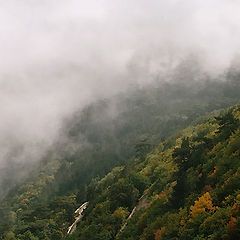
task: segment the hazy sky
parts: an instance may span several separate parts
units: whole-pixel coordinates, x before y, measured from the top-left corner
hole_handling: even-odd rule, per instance
[[[225,70],[240,50],[240,1],[236,0],[93,0],[86,1],[78,0],[0,0],[0,133],[0,168],[4,166],[10,155],[16,161],[32,161],[38,158],[56,137],[63,119],[88,103],[103,96],[109,96],[125,89],[130,85],[135,83],[144,84],[149,82],[159,74],[163,74],[169,71],[188,55],[198,56],[205,71],[215,74]],[[19,144],[23,147],[15,155],[11,154]]]

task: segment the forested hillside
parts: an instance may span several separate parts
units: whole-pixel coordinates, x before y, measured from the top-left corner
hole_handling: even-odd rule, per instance
[[[38,1],[0,0],[0,178],[0,240],[240,240],[240,1],[216,0],[207,1],[199,0],[113,0],[50,0]]]
[[[196,240],[203,239],[240,239],[240,163],[239,159],[240,155],[239,147],[240,143],[240,106],[236,106],[193,127],[189,127],[172,137],[160,143],[153,151],[143,158],[139,156],[132,163],[117,168],[100,180],[93,180],[87,189],[90,203],[89,208],[85,213],[85,217],[80,223],[76,232],[66,239],[143,239],[147,240],[192,239]],[[138,199],[144,194],[147,203],[140,207],[131,220],[127,218],[138,203]],[[127,226],[120,231],[126,220]]]
[[[208,178],[209,172],[216,171],[224,179],[224,170],[214,162],[214,154],[210,155],[213,149],[224,154],[231,155],[227,150],[225,154],[225,144],[232,138],[231,134],[237,134],[238,122],[237,117],[238,109],[232,110],[226,118],[221,117],[216,119],[204,120],[213,110],[218,115],[220,110],[238,102],[240,89],[239,74],[235,72],[224,75],[224,81],[205,80],[196,82],[192,81],[193,76],[182,76],[183,80],[175,82],[157,83],[145,88],[140,88],[127,94],[126,93],[112,99],[103,100],[87,107],[81,112],[68,120],[59,140],[46,155],[36,170],[33,171],[25,182],[12,187],[0,205],[0,235],[2,239],[58,239],[65,238],[67,230],[74,220],[74,210],[85,201],[91,202],[83,220],[77,230],[70,238],[75,239],[114,239],[123,223],[147,188],[148,203],[152,206],[138,212],[121,234],[117,236],[122,239],[152,239],[157,231],[163,227],[167,239],[172,239],[167,234],[168,226],[161,226],[161,221],[174,216],[180,218],[178,210],[181,207],[187,223],[189,215],[188,208],[201,196],[205,193],[203,189],[207,185],[213,204],[213,210],[221,207],[221,202],[225,195],[220,199],[214,197],[209,189],[215,190],[215,184],[222,185],[216,178]],[[198,123],[202,124],[187,129],[173,137],[168,138],[179,130]],[[235,172],[237,161],[231,167],[224,162],[221,166],[230,167]],[[195,234],[197,230],[189,230],[189,234]],[[185,231],[186,239],[191,239]],[[207,234],[200,232],[200,237]]]

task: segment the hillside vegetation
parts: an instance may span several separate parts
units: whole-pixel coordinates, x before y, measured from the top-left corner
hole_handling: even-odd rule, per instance
[[[203,117],[215,110],[214,116],[219,115],[219,111],[238,102],[240,87],[238,73],[229,74],[224,82],[213,82],[206,79],[202,82],[191,82],[191,76],[181,82],[155,84],[112,99],[107,99],[88,106],[80,113],[69,119],[59,140],[25,181],[13,186],[7,184],[12,172],[6,176],[5,187],[11,189],[0,204],[0,238],[13,240],[42,239],[59,239],[63,238],[80,239],[148,239],[165,237],[165,239],[190,239],[198,235],[199,240],[209,234],[196,229],[209,217],[219,212],[223,208],[226,214],[238,200],[237,194],[238,142],[239,125],[238,120],[239,108],[235,107],[216,118],[212,117],[208,120]],[[74,212],[84,201],[90,201],[89,207],[84,213],[84,217],[73,235],[66,236],[68,227],[74,222]],[[129,221],[123,232],[119,235],[119,230],[143,194],[147,196],[148,206],[144,209],[140,209]],[[230,215],[224,215],[222,236],[232,236],[226,227],[230,220],[235,221],[229,225],[236,226],[238,220],[234,213]],[[199,211],[194,202],[206,200],[210,205],[199,215],[195,213]],[[231,173],[235,176],[232,187],[226,187],[227,196],[221,190],[226,177],[231,179]],[[175,132],[190,126],[181,133]],[[181,219],[181,227],[176,223]],[[173,225],[173,230],[166,222]],[[180,238],[180,228],[183,232]],[[224,199],[229,195],[229,200]],[[223,205],[224,200],[228,205]]]
[[[117,168],[100,180],[93,180],[88,187],[88,198],[90,202],[89,208],[85,213],[85,218],[79,225],[77,231],[66,239],[142,239],[149,240],[192,239],[196,240],[203,239],[240,239],[240,124],[240,106],[236,106],[193,127],[189,127],[163,142],[144,158],[138,156],[133,163]],[[127,225],[123,231],[119,233],[120,229],[144,192],[147,196],[148,204],[127,221]]]

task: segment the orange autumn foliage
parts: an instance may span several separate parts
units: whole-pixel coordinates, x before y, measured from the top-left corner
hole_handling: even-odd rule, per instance
[[[163,235],[166,228],[164,225],[163,227],[160,228],[162,229],[156,230],[158,231],[154,234],[155,236],[155,238],[153,239],[157,240],[161,240]]]
[[[230,220],[227,226],[228,231],[232,232],[233,231],[236,229],[236,224],[235,226],[236,218],[232,216],[231,215]]]
[[[216,173],[218,169],[215,165],[213,172],[210,174],[210,177],[213,177]]]

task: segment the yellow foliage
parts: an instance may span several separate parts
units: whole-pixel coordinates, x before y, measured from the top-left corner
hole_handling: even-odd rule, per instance
[[[114,216],[123,220],[123,219],[127,219],[126,218],[129,214],[129,212],[126,208],[122,207],[120,207],[114,211],[113,216]]]
[[[239,193],[236,197],[236,200],[240,201],[240,195]]]
[[[197,200],[194,205],[190,207],[190,209],[192,217],[196,217],[202,213],[207,212],[214,212],[216,208],[214,207],[212,203],[212,199],[209,193],[210,192],[207,192]]]
[[[6,234],[5,239],[8,240],[12,240],[16,239],[15,236],[15,235],[12,231],[7,233]]]
[[[184,219],[181,219],[180,221],[180,225],[183,226],[185,226],[186,223],[185,223]]]

